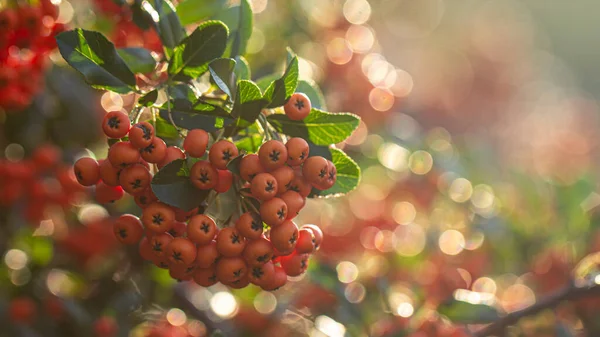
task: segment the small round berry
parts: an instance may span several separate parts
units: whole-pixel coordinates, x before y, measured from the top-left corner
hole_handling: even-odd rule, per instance
[[[285,113],[289,119],[298,121],[303,119],[307,117],[310,113],[312,106],[309,98],[303,93],[294,93],[287,102],[284,106]]]
[[[277,182],[278,188],[277,194],[281,194],[287,191],[287,187],[288,188],[295,177],[295,172],[291,167],[287,166],[283,166],[269,173],[275,178]]]
[[[199,189],[206,190],[214,188],[218,182],[218,173],[214,166],[209,162],[204,160],[200,160],[193,165],[190,170],[190,180],[195,187]]]
[[[313,186],[317,186],[326,182],[328,178],[329,172],[329,165],[328,160],[320,156],[314,156],[306,159],[305,163],[303,165],[302,169],[302,173],[305,179]]]
[[[158,201],[158,199],[153,192],[150,186],[143,191],[140,193],[135,195],[134,198],[135,203],[141,208],[144,209],[154,202]]]
[[[155,130],[153,126],[149,123],[144,121],[136,124],[129,130],[129,140],[135,148],[142,149],[148,147],[152,142],[152,141],[155,136]]]
[[[148,169],[142,165],[138,164],[124,168],[119,175],[119,182],[123,189],[128,193],[132,195],[140,194],[149,188],[152,178],[152,177]]]
[[[167,146],[165,142],[159,137],[154,137],[150,145],[140,150],[141,157],[149,163],[159,163],[165,158],[167,150]]]
[[[262,166],[259,158],[257,154],[251,154],[244,156],[240,162],[240,174],[241,178],[249,182],[251,182],[254,177],[259,174],[265,172],[265,170]]]
[[[216,237],[217,249],[221,255],[228,257],[232,257],[241,255],[246,245],[246,238],[233,227],[226,227],[219,232]]]
[[[253,266],[249,267],[248,272],[248,278],[250,282],[256,285],[260,286],[267,285],[271,283],[274,277],[275,271],[273,262],[269,261],[263,265],[257,266]]]
[[[198,268],[194,273],[193,278],[195,282],[199,285],[203,287],[209,287],[217,283],[218,282],[216,272],[214,267],[210,268]]]
[[[227,169],[227,165],[229,161],[238,156],[239,153],[237,147],[231,142],[227,140],[220,140],[212,145],[209,152],[209,161],[218,169]]]
[[[306,140],[299,137],[295,137],[288,140],[286,144],[286,147],[288,151],[288,157],[287,164],[294,167],[299,166],[308,158],[309,152],[309,146]]]
[[[310,224],[309,224],[302,226],[302,229],[306,229],[312,231],[314,237],[314,241],[313,241],[315,249],[315,251],[319,249],[322,243],[323,239],[323,233],[321,229],[318,226]]]
[[[296,252],[300,254],[311,253],[315,250],[315,238],[313,233],[311,230],[304,228],[300,228],[298,236],[298,240],[295,248]]]
[[[161,257],[166,257],[165,253],[169,244],[173,239],[171,235],[167,233],[162,233],[153,236],[150,240],[150,243],[154,257],[163,258]]]
[[[272,259],[274,252],[271,242],[267,238],[261,237],[258,239],[249,241],[244,249],[243,256],[247,263],[251,266],[258,265],[262,265],[266,263]]]
[[[181,264],[186,266],[190,265],[194,262],[196,258],[197,252],[196,246],[190,240],[186,238],[176,238],[172,239],[166,248],[165,253],[170,263],[176,265]]]
[[[187,281],[192,279],[196,268],[192,265],[188,266],[189,265],[179,264],[170,264],[168,268],[169,270],[169,275],[174,279],[180,281]]]
[[[124,193],[123,189],[119,186],[109,186],[102,182],[99,182],[96,186],[95,195],[97,203],[104,204],[114,202],[121,199],[123,197]]]
[[[183,147],[187,154],[192,157],[198,158],[202,157],[205,153],[208,145],[209,140],[209,136],[207,132],[201,129],[194,129],[189,131],[184,140]]]
[[[282,257],[281,261],[281,265],[284,270],[288,276],[298,276],[302,274],[307,270],[308,264],[309,254],[297,254],[295,253],[288,256]]]
[[[114,167],[108,159],[103,159],[99,164],[100,175],[100,179],[107,185],[112,186],[119,186],[119,176],[122,169]]]
[[[201,214],[197,214],[192,217],[189,221],[187,228],[187,235],[190,240],[195,243],[200,245],[204,245],[208,244],[215,238],[217,231],[217,227],[213,219],[205,215]]]
[[[138,217],[130,214],[125,214],[117,218],[113,226],[113,231],[117,240],[124,244],[130,245],[137,244],[141,240],[144,235],[144,230],[141,222]]]
[[[149,238],[145,237],[143,237],[140,242],[139,247],[139,253],[142,258],[147,261],[152,261],[154,258],[154,254],[153,252],[151,243]]]
[[[171,228],[166,231],[168,233],[174,237],[183,237],[187,230],[187,225],[183,222],[175,220],[171,226]]]
[[[279,196],[286,204],[288,208],[288,214],[287,219],[292,219],[298,215],[300,211],[304,206],[306,202],[306,199],[302,197],[299,193],[295,192],[296,191],[289,190]]]
[[[107,158],[113,166],[119,168],[123,168],[137,163],[140,159],[140,153],[130,142],[126,141],[127,142],[118,142],[112,145],[109,150]]]
[[[285,271],[282,267],[276,266],[274,268],[274,275],[270,283],[265,285],[261,286],[262,289],[268,291],[274,291],[284,286],[287,282],[287,275]]]
[[[223,283],[227,283],[242,279],[247,274],[248,268],[244,260],[241,257],[237,256],[235,257],[223,257],[217,262],[216,267],[216,271],[217,279]]]
[[[271,171],[276,169],[284,165],[288,159],[288,155],[287,150],[285,146],[281,141],[275,140],[270,140],[261,145],[259,149],[258,154],[261,164],[267,171]]]
[[[242,214],[235,224],[235,228],[245,237],[250,240],[254,240],[260,238],[263,232],[263,224],[262,220],[258,214],[253,212],[247,212]]]
[[[144,209],[142,213],[142,222],[145,228],[153,232],[158,234],[163,233],[170,229],[172,225],[175,220],[175,215],[173,209],[165,204],[159,202],[155,202]]]
[[[287,206],[283,200],[276,197],[262,203],[260,207],[260,215],[263,221],[268,225],[272,227],[278,226],[283,223],[286,219],[288,214],[288,210]]]
[[[248,274],[245,275],[245,276],[240,279],[229,282],[223,284],[233,289],[242,289],[246,287],[250,284],[250,281],[248,277]]]
[[[131,127],[129,117],[125,113],[118,111],[111,111],[106,114],[103,119],[102,128],[106,136],[117,139],[125,137],[128,133]]]
[[[197,254],[196,265],[200,268],[208,268],[214,265],[221,256],[218,251],[216,241],[213,240],[209,243],[205,245],[200,245],[197,249]]]
[[[88,157],[83,157],[76,161],[74,165],[74,173],[77,180],[81,185],[86,186],[91,186],[97,183],[100,179],[100,171],[98,163],[95,159]]]
[[[162,269],[168,269],[169,267],[168,259],[164,254],[160,256],[157,256],[155,255],[152,261],[150,261],[154,263],[154,265]]]
[[[305,198],[309,195],[312,190],[312,185],[304,178],[300,172],[295,172],[295,176],[293,180],[292,180],[287,188],[288,190],[297,192],[298,193],[304,198]]]
[[[260,173],[252,180],[251,185],[251,192],[253,196],[262,201],[265,201],[271,199],[277,195],[278,189],[278,185],[277,181],[274,176],[268,173]]]
[[[298,238],[299,231],[297,226],[291,220],[287,220],[280,225],[271,229],[269,236],[272,244],[274,248],[283,253],[291,253],[294,249],[296,245]]]
[[[185,159],[185,155],[181,149],[175,146],[170,146],[166,149],[166,153],[163,159],[163,160],[158,163],[158,167],[159,169],[174,161],[174,160],[181,159]]]
[[[218,176],[218,180],[216,185],[214,188],[215,191],[219,193],[224,193],[228,191],[231,187],[233,182],[233,175],[231,171],[227,170],[217,170]]]

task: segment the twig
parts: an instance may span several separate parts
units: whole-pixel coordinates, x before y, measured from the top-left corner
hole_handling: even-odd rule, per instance
[[[494,335],[500,335],[504,332],[506,328],[517,323],[521,319],[528,316],[534,315],[544,310],[556,307],[561,303],[565,301],[572,301],[591,296],[600,296],[600,285],[596,284],[586,287],[578,287],[571,283],[567,286],[548,296],[543,298],[534,304],[521,310],[513,312],[492,323],[474,334],[475,337],[482,337]]]

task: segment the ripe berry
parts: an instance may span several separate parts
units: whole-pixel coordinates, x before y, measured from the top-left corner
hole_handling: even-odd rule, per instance
[[[245,276],[237,280],[230,282],[223,283],[227,286],[233,289],[242,289],[246,287],[250,284],[250,281],[247,273]]]
[[[169,267],[168,259],[164,254],[160,256],[154,256],[154,257],[152,261],[154,264],[156,266],[162,269],[168,269]]]
[[[273,278],[272,278],[270,283],[262,285],[261,288],[264,290],[270,291],[274,291],[284,286],[287,282],[287,275],[285,271],[282,267],[276,266],[274,268],[274,273]]]
[[[149,123],[144,121],[136,124],[129,130],[129,140],[136,148],[141,149],[147,147],[151,144],[153,139],[155,136],[155,130],[153,126]]]
[[[99,167],[100,178],[106,185],[113,186],[119,186],[119,176],[121,169],[114,167],[108,159],[100,160]]]
[[[108,137],[117,139],[125,137],[128,133],[130,129],[130,122],[129,117],[125,113],[118,111],[111,111],[106,114],[103,119],[102,128],[104,132]]]
[[[301,254],[308,253],[312,253],[315,249],[315,238],[313,233],[310,229],[303,228],[299,230],[298,239],[295,249],[297,253]]]
[[[280,225],[272,228],[269,235],[272,244],[274,248],[283,253],[291,253],[294,249],[296,245],[298,238],[298,227],[291,220],[287,220]]]
[[[153,232],[158,234],[163,233],[170,229],[172,225],[175,220],[174,212],[171,207],[159,202],[155,202],[144,209],[142,213],[142,222],[145,228]]]
[[[159,169],[165,166],[175,160],[180,159],[185,159],[185,155],[181,149],[175,146],[170,146],[166,149],[166,153],[163,159],[163,160],[158,163],[158,167]]]
[[[102,316],[94,322],[94,329],[96,337],[111,337],[116,336],[117,330],[118,332],[118,327],[116,322],[114,318],[109,316]]]
[[[209,136],[207,132],[201,129],[192,129],[194,130],[189,130],[183,144],[183,147],[187,154],[192,157],[199,158],[205,154],[209,140]]]
[[[281,141],[275,140],[270,140],[261,145],[259,149],[258,154],[261,164],[267,171],[271,171],[276,169],[284,165],[288,159],[288,155],[287,150],[285,146]]]
[[[253,266],[249,267],[248,274],[248,278],[250,282],[256,285],[260,286],[267,285],[271,283],[274,277],[275,272],[273,262],[269,261],[263,265],[257,266]]]
[[[239,153],[237,147],[231,142],[227,140],[220,140],[212,145],[209,152],[209,161],[218,169],[226,169],[228,164],[230,160],[236,157]]]
[[[113,226],[113,231],[117,240],[124,244],[130,245],[137,244],[142,238],[144,234],[144,230],[141,222],[138,217],[134,216],[130,214],[125,214],[117,218]]]
[[[140,242],[138,249],[140,255],[143,259],[147,261],[151,261],[154,259],[154,255],[152,250],[152,246],[149,238],[145,237],[143,237]]]
[[[294,254],[287,256],[282,257],[281,262],[282,267],[285,271],[287,275],[292,276],[298,276],[304,273],[308,266],[308,262],[309,254]]]
[[[319,249],[321,244],[323,240],[323,233],[319,227],[315,225],[309,224],[302,226],[302,229],[306,229],[312,231],[314,238],[313,242],[315,247],[315,251]]]
[[[219,232],[216,237],[217,249],[222,256],[230,257],[239,256],[243,251],[246,245],[246,238],[233,227],[226,227]]]
[[[314,156],[306,159],[305,163],[303,165],[302,169],[302,173],[305,179],[312,185],[317,186],[326,182],[328,178],[329,174],[329,166],[328,162],[325,158],[318,156]]]
[[[196,188],[204,190],[212,189],[217,185],[218,181],[218,173],[214,166],[210,163],[208,161],[200,160],[193,165],[190,170],[190,179],[192,183]]]
[[[261,265],[265,264],[272,259],[274,251],[273,252],[273,247],[270,241],[264,237],[260,237],[259,239],[249,241],[244,249],[243,256],[246,261],[250,266]]]
[[[288,140],[286,144],[285,143],[288,153],[288,157],[287,164],[291,166],[299,166],[308,158],[309,152],[309,146],[307,142],[303,138],[295,137]]]
[[[203,287],[209,287],[217,283],[218,281],[214,266],[210,268],[199,268],[195,270],[193,277],[194,281],[199,285]]]
[[[289,190],[279,196],[286,204],[288,208],[288,212],[287,219],[292,219],[298,215],[300,210],[303,208],[306,202],[306,199],[302,197],[299,193],[295,192],[296,191]]]
[[[259,174],[265,172],[265,170],[262,166],[259,158],[257,154],[251,154],[244,156],[240,162],[240,174],[241,178],[249,182],[251,182],[254,177]]]
[[[294,93],[287,102],[284,106],[285,113],[289,119],[299,121],[297,120],[302,120],[308,116],[312,108],[310,100],[305,94],[301,93]]]
[[[158,199],[155,195],[150,187],[149,187],[140,193],[135,195],[134,198],[135,203],[141,208],[143,209],[155,202],[159,200]]]
[[[328,168],[326,178],[325,180],[314,187],[320,190],[326,190],[330,188],[335,184],[337,176],[337,170],[335,166],[332,162],[328,160]]]
[[[130,142],[126,141],[127,142],[119,142],[112,145],[109,150],[107,158],[114,167],[120,168],[124,168],[130,165],[136,164],[140,159],[140,153]]]
[[[102,204],[114,202],[122,198],[124,194],[123,189],[119,186],[109,186],[102,182],[99,182],[96,186],[95,194],[96,200],[98,203]]]
[[[304,198],[305,198],[309,195],[312,190],[312,185],[304,178],[300,172],[295,172],[295,176],[294,178],[289,185],[287,189],[298,193]]]
[[[187,228],[187,237],[193,242],[200,245],[205,245],[211,242],[215,237],[217,232],[217,228],[215,222],[211,218],[207,216],[202,214],[198,214],[193,216],[189,221]]]
[[[100,177],[100,171],[98,163],[95,159],[88,157],[83,157],[75,162],[74,167],[74,172],[78,182],[84,186],[91,186],[95,184],[99,181]]]
[[[17,14],[15,10],[11,8],[6,8],[0,11],[0,32],[9,32],[11,31],[17,26],[18,20]],[[0,84],[2,84],[1,81]]]
[[[165,158],[166,154],[167,147],[165,142],[159,137],[154,137],[150,145],[140,150],[141,157],[149,163],[159,163]]]
[[[259,215],[253,212],[247,212],[242,214],[235,224],[235,228],[245,237],[250,240],[254,240],[260,238],[262,234],[263,230],[263,224],[262,220]]]
[[[185,238],[174,238],[169,244],[166,248],[165,253],[170,263],[175,264],[191,265],[195,261],[197,252],[196,246],[189,239]]]
[[[227,283],[242,279],[247,274],[248,268],[244,260],[241,257],[237,256],[235,257],[223,257],[217,262],[216,267],[216,271],[217,279],[223,283]]]
[[[148,169],[142,165],[138,164],[127,167],[122,170],[119,176],[119,182],[125,191],[132,195],[140,194],[146,190],[150,185],[152,177]]]
[[[290,185],[295,176],[294,170],[288,166],[283,166],[269,173],[277,180],[278,189],[277,194],[281,194],[287,191],[287,189]]]
[[[187,230],[187,226],[184,222],[176,221],[172,224],[170,229],[166,231],[168,233],[174,237],[183,237]]]
[[[196,265],[200,268],[208,268],[214,265],[221,256],[218,251],[216,241],[213,240],[206,245],[200,245],[197,250],[197,254]]]
[[[169,273],[170,277],[176,280],[181,281],[186,281],[191,280],[195,271],[195,267],[193,265],[191,266],[180,264],[170,264],[168,270],[169,268]]]
[[[262,201],[268,200],[276,196],[278,189],[278,184],[274,176],[268,173],[260,173],[252,180],[251,185],[251,191],[253,196]]]
[[[230,188],[233,182],[233,176],[231,171],[227,170],[217,170],[218,176],[217,184],[214,188],[215,191],[219,193],[223,193],[227,192]]]
[[[272,227],[278,226],[283,223],[286,219],[288,214],[288,210],[287,206],[283,200],[276,197],[262,203],[260,207],[260,215],[263,221],[268,225]]]
[[[165,253],[169,244],[173,239],[171,235],[166,233],[162,233],[153,236],[150,240],[150,245],[152,249],[152,252],[155,258],[161,258],[163,257],[168,258]]]
[[[8,310],[10,320],[15,323],[27,324],[31,324],[34,320],[37,312],[37,308],[35,302],[31,298],[25,297],[20,297],[12,300],[10,302]]]

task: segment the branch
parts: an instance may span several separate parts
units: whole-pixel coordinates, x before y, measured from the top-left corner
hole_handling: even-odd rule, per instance
[[[572,301],[591,296],[600,296],[600,284],[594,284],[588,287],[578,287],[571,283],[567,286],[548,296],[543,298],[534,304],[521,310],[513,312],[492,323],[474,334],[475,337],[483,337],[493,335],[500,335],[504,332],[506,328],[517,323],[522,318],[536,314],[544,310],[556,307],[557,306],[564,301]]]

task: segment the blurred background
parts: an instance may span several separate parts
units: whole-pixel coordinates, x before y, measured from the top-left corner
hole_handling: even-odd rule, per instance
[[[310,201],[297,221],[319,225],[325,233],[324,244],[309,266],[309,272],[273,294],[254,287],[234,291],[220,286],[205,288],[173,281],[166,270],[142,263],[136,251],[124,249],[113,239],[110,216],[136,209],[132,199],[108,207],[95,204],[88,191],[76,187],[67,167],[86,151],[103,157],[107,143],[96,130],[105,111],[126,106],[131,97],[85,89],[79,77],[66,68],[56,50],[44,50],[43,83],[25,104],[0,108],[0,144],[4,179],[0,176],[0,246],[3,256],[0,272],[0,318],[8,328],[0,336],[363,336],[463,337],[499,316],[534,304],[571,281],[596,276],[577,266],[581,260],[595,265],[593,253],[600,251],[600,220],[596,215],[600,197],[597,184],[600,70],[595,61],[600,53],[600,24],[595,15],[600,3],[590,0],[567,2],[495,0],[486,1],[412,0],[251,0],[255,23],[247,54],[254,80],[278,70],[288,45],[300,56],[300,78],[317,82],[324,92],[328,111],[348,111],[364,118],[351,138],[339,145],[359,163],[363,174],[359,188],[343,198]],[[113,0],[52,0],[59,10],[52,24],[103,30],[116,45],[156,48],[156,36],[135,26]],[[563,304],[522,321],[507,331],[507,336],[598,336],[600,300],[591,298]],[[186,0],[177,5],[183,23],[210,18],[227,19],[223,11],[238,5],[240,1]],[[52,156],[53,169],[30,169],[42,166]],[[31,315],[31,300],[37,314]]]

